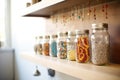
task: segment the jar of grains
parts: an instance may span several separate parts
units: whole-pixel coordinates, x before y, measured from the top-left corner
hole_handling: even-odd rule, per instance
[[[39,36],[38,42],[39,40],[38,45],[37,51],[39,55],[40,54],[41,56],[42,52],[42,46],[43,36]]]
[[[84,30],[82,31],[76,31],[76,61],[81,63],[85,63],[89,61],[90,59],[89,46],[89,30]]]
[[[76,36],[75,32],[70,31],[68,32],[67,45],[67,59],[73,61],[75,60],[75,52],[76,54],[75,41]]]
[[[67,44],[66,40],[67,36],[67,32],[63,33],[61,31],[58,35],[57,44],[58,42],[57,48],[58,46],[57,50],[58,49],[57,57],[61,59],[66,59],[67,57]]]
[[[109,35],[107,30],[108,26],[107,24],[102,24],[98,25],[96,24],[92,24],[92,29],[91,42],[92,54],[91,58],[92,56],[92,63],[98,65],[103,65],[108,63],[108,60],[109,56],[108,58],[109,54]]]
[[[50,39],[50,56],[57,57],[57,37],[59,36],[55,35],[52,35]]]
[[[43,55],[48,56],[49,56],[49,51],[50,47],[49,42],[50,36],[48,35],[46,35],[43,42]]]

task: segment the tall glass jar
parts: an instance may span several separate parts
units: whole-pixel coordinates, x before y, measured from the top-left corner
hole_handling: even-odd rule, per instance
[[[109,36],[107,30],[105,29],[105,25],[104,27],[102,23],[102,27],[101,25],[93,24],[92,25],[92,30],[91,41],[92,55],[92,63],[98,65],[103,65],[108,63],[108,59],[109,49]]]
[[[49,56],[49,51],[50,47],[49,43],[50,37],[49,35],[46,35],[43,42],[43,55],[48,56]]]
[[[67,44],[66,40],[67,36],[67,33],[64,33],[60,32],[58,36],[57,43],[58,43],[57,48],[58,46],[57,50],[58,49],[57,57],[61,59],[66,59],[67,57]]]
[[[71,31],[68,32],[67,45],[67,59],[73,61],[75,61],[75,56],[76,50],[75,45],[76,33]]]
[[[84,30],[82,31],[76,31],[76,61],[81,63],[85,63],[89,61],[90,57],[89,48],[89,30]]]
[[[38,42],[38,46],[37,50],[38,54],[42,55],[42,46],[43,36],[39,36]]]
[[[55,57],[57,57],[57,38],[58,36],[56,35],[52,35],[50,39],[50,56]]]

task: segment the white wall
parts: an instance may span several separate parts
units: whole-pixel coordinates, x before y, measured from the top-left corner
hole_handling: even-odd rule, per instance
[[[21,17],[20,12],[25,8],[26,4],[27,1],[31,1],[29,0],[11,0],[11,20],[12,24],[11,22],[12,40],[12,47],[15,48],[15,80],[78,80],[78,79],[71,77],[61,73],[57,72],[55,78],[51,78],[49,77],[47,72],[47,68],[43,67],[44,66],[39,66],[39,70],[41,71],[41,76],[37,77],[35,77],[34,78],[33,73],[35,69],[35,65],[37,65],[25,60],[20,57],[20,53],[25,51],[29,51],[33,52],[34,38],[34,36],[44,34],[45,30],[45,19],[41,18],[37,17],[39,18],[29,17]]]

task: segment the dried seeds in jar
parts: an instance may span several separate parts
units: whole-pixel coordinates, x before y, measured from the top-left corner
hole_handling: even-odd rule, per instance
[[[67,59],[73,61],[75,60],[75,52],[76,54],[75,41],[76,36],[75,32],[70,31],[68,32],[67,45]]]
[[[39,43],[38,41],[37,51],[41,56],[42,52],[42,45],[43,37],[41,36],[39,36],[39,41],[38,39]]]
[[[57,37],[59,36],[55,35],[52,35],[50,41],[50,56],[55,57],[57,57]]]
[[[103,65],[108,63],[109,51],[109,35],[106,29],[105,31],[104,28],[105,25],[101,24],[103,25],[101,26],[102,25],[92,24],[92,33],[91,38],[92,52],[92,63],[96,65]]]
[[[66,39],[67,35],[66,31],[65,33],[60,32],[62,33],[59,33],[58,40],[57,39],[58,45],[57,44],[58,49],[57,47],[58,50],[57,57],[61,59],[66,59],[67,57],[67,44]]]
[[[43,55],[48,56],[49,56],[49,49],[50,47],[49,42],[50,36],[48,35],[46,35],[44,40],[43,43]]]
[[[89,33],[89,30],[86,30],[82,31],[76,31],[76,61],[81,63],[85,63],[89,61],[90,57],[89,50],[89,35],[88,37]]]

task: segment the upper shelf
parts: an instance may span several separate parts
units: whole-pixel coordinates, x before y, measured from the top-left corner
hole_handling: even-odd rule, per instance
[[[27,7],[23,12],[23,16],[39,17],[50,17],[55,11],[63,9],[68,8],[72,6],[79,5],[84,5],[84,7],[90,6],[89,5],[89,0],[43,0],[42,1],[30,6],[31,7]],[[97,4],[104,3],[104,1],[110,1],[108,2],[112,1],[116,1],[114,0],[98,0],[98,2],[95,2],[95,0],[90,0],[91,1],[91,5],[96,5]]]
[[[22,58],[24,58],[35,63],[42,65],[42,66],[50,68],[55,70],[66,74],[80,79],[85,80],[120,80],[120,65],[118,64],[112,64],[104,66],[97,66],[90,63],[78,63],[75,61],[70,61],[63,59],[59,59],[54,57],[46,56],[41,55],[39,56],[34,55],[27,52],[25,52],[22,54]],[[27,53],[29,54],[26,54]]]

